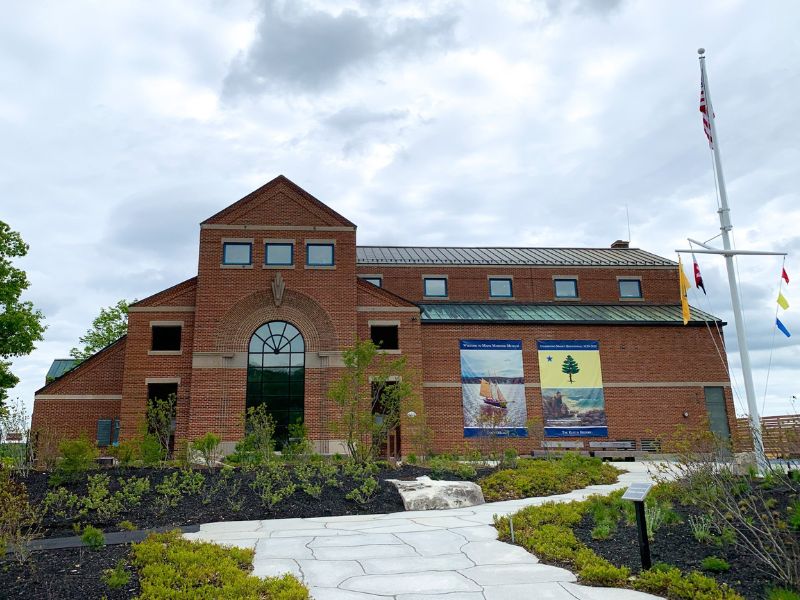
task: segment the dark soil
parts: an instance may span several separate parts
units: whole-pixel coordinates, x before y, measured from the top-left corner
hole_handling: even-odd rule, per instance
[[[236,469],[234,480],[239,482],[238,491],[223,487],[210,494],[187,495],[182,497],[177,507],[159,510],[156,500],[155,486],[177,469],[172,468],[156,469],[152,468],[108,469],[102,471],[111,477],[109,488],[112,493],[119,488],[119,481],[133,476],[150,478],[151,488],[138,507],[126,507],[121,514],[107,521],[100,520],[91,512],[83,522],[94,525],[106,531],[119,531],[118,523],[124,520],[131,521],[139,529],[169,526],[180,526],[219,521],[270,519],[386,513],[404,511],[402,501],[394,485],[385,479],[413,479],[421,475],[431,475],[429,470],[418,466],[404,465],[395,469],[383,469],[375,475],[379,482],[379,489],[369,501],[363,504],[344,498],[358,483],[340,471],[337,478],[338,487],[324,485],[320,499],[313,498],[301,490],[299,485],[294,493],[270,509],[264,506],[261,499],[250,486],[255,476],[253,472]],[[20,480],[28,487],[30,503],[40,505],[47,493],[54,488],[48,486],[48,473],[35,472]],[[42,520],[45,537],[74,536],[72,521],[48,514]],[[219,472],[200,471],[206,479],[204,489],[214,489],[220,478]],[[69,490],[81,496],[86,495],[86,476],[81,482],[63,485]],[[446,478],[456,480],[461,478],[449,472]],[[478,478],[492,470],[479,470]]]
[[[119,559],[125,559],[130,549],[129,545],[105,546],[97,551],[91,551],[85,548],[75,548],[34,552],[26,563],[22,565],[11,560],[0,561],[0,599],[48,600],[77,599],[93,600],[105,597],[109,600],[121,600],[135,597],[139,592],[138,577],[134,569],[127,569],[131,576],[130,583],[121,589],[112,590],[101,579],[103,570],[113,568]]]
[[[680,515],[682,522],[663,526],[656,531],[654,540],[650,542],[651,555],[653,564],[661,562],[676,566],[685,572],[696,570],[702,572],[701,561],[711,555],[726,560],[731,566],[729,571],[722,573],[703,573],[722,583],[726,583],[748,599],[765,598],[765,588],[775,584],[773,577],[758,568],[758,564],[751,555],[746,555],[731,544],[720,546],[699,542],[694,538],[688,519],[690,515],[699,515],[700,511],[694,507],[677,505],[673,509]],[[595,540],[590,536],[595,523],[588,513],[574,530],[576,537],[598,554],[618,566],[628,566],[633,574],[641,571],[641,563],[636,526],[627,526],[623,519],[618,523],[618,527],[608,540]]]

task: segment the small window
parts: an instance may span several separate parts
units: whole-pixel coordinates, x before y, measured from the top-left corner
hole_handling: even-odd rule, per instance
[[[424,278],[424,296],[429,297],[447,297],[448,293],[447,278]]]
[[[619,285],[619,293],[621,298],[642,298],[641,280],[635,279],[621,279],[618,281]]]
[[[251,264],[252,258],[252,246],[250,243],[228,242],[223,243],[223,264],[228,265],[247,265]]]
[[[555,279],[554,282],[555,298],[578,298],[577,283],[577,279]]]
[[[330,266],[334,265],[334,244],[314,244],[310,243],[306,245],[306,264],[312,266]]]
[[[265,243],[265,264],[275,266],[289,266],[293,264],[293,244],[289,243]]]
[[[152,341],[151,350],[156,351],[181,351],[181,331],[182,329],[180,325],[173,326],[169,325],[152,325]]]
[[[362,277],[363,280],[374,285],[378,287],[382,287],[382,278],[380,277]]]
[[[513,297],[513,293],[512,280],[509,278],[493,278],[489,280],[489,291],[490,297],[502,297],[509,298]]]
[[[396,325],[370,325],[370,334],[372,342],[380,349],[385,350],[395,350],[399,349],[399,337],[398,333],[399,327]]]

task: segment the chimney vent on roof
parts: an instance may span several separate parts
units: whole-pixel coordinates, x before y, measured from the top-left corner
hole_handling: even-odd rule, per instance
[[[612,243],[610,247],[613,248],[617,249],[622,248],[629,248],[629,241],[620,240],[616,240],[616,241]]]

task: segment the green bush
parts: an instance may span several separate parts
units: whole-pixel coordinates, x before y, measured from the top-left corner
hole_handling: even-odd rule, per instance
[[[767,600],[800,600],[800,593],[786,588],[773,588],[767,591]]]
[[[128,520],[124,520],[118,523],[117,522],[117,527],[124,530],[130,531],[134,531],[138,528],[137,527],[134,523]]]
[[[179,598],[187,600],[203,600],[212,598],[220,600],[309,600],[308,591],[297,579],[290,575],[261,579],[250,574],[254,552],[250,549],[227,548],[204,542],[192,542],[182,539],[179,531],[162,534],[153,534],[141,543],[134,544],[132,550],[133,560],[138,569],[141,592],[139,600],[161,600],[165,598]]]
[[[25,485],[12,479],[10,467],[4,463],[0,463],[0,557],[4,557],[7,551],[12,551],[17,561],[24,562],[28,556],[28,543],[38,536],[38,528],[41,518],[39,512],[29,502],[27,490]]]
[[[139,443],[139,448],[141,455],[141,459],[144,466],[159,466],[166,457],[166,451],[157,437],[151,434],[146,434]]]
[[[800,530],[800,500],[796,500],[790,504],[788,512],[788,525],[796,531]]]
[[[616,482],[619,470],[597,459],[574,454],[569,454],[560,458],[544,460],[530,459],[520,459],[517,464],[517,468],[501,470],[484,477],[478,482],[487,501],[497,501],[558,494],[598,484],[608,484]]]
[[[703,570],[715,573],[720,573],[730,571],[730,564],[726,560],[713,556],[705,557],[701,562],[701,567]]]
[[[713,579],[695,571],[683,575],[679,569],[673,567],[666,569],[652,569],[642,572],[632,583],[633,587],[638,590],[679,600],[744,600],[739,594],[724,584],[720,585]]]
[[[272,508],[280,502],[293,494],[296,490],[296,484],[292,482],[291,478],[285,465],[272,461],[259,466],[254,479],[250,486],[260,497],[263,505],[268,508]]]
[[[626,567],[617,567],[605,559],[599,556],[588,548],[581,548],[575,555],[574,563],[578,571],[578,575],[581,581],[587,584],[606,587],[617,587],[625,585],[630,575],[630,570]]]
[[[417,464],[418,460],[416,454],[412,453],[411,453],[406,456],[406,462],[411,465],[413,465]]]
[[[115,590],[120,589],[127,585],[130,581],[131,577],[130,573],[126,569],[124,561],[118,561],[113,569],[105,569],[101,578],[104,583],[111,589]]]
[[[360,504],[363,504],[371,500],[379,488],[378,482],[372,475],[360,480],[358,485],[345,495],[346,499],[355,501]]]
[[[62,440],[59,445],[59,458],[54,472],[49,479],[50,485],[60,485],[66,482],[71,482],[79,480],[83,474],[96,465],[96,460],[99,455],[97,447],[85,437],[69,440]]]
[[[212,471],[218,458],[218,450],[221,439],[220,437],[211,432],[207,432],[205,435],[192,442],[190,446],[193,451],[199,454],[203,461],[209,471]]]
[[[105,544],[105,536],[101,530],[90,525],[87,525],[82,532],[81,539],[86,546],[95,551],[101,549]]]
[[[431,471],[431,478],[436,479],[445,479],[448,475],[453,474],[463,479],[471,480],[475,478],[477,474],[475,468],[471,464],[460,462],[457,460],[444,456],[438,456],[430,459],[427,464],[428,467]]]

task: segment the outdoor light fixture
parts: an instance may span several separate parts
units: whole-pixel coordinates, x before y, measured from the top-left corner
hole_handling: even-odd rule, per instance
[[[650,569],[652,565],[649,544],[646,527],[646,520],[644,502],[647,495],[653,486],[653,483],[633,483],[628,488],[621,498],[625,500],[630,500],[634,502],[640,551],[641,562],[643,570]]]
[[[684,418],[688,418],[689,416],[689,412],[684,410],[683,415]]]
[[[407,415],[409,418],[413,418],[416,417],[416,412],[412,411],[409,411],[407,414]]]

